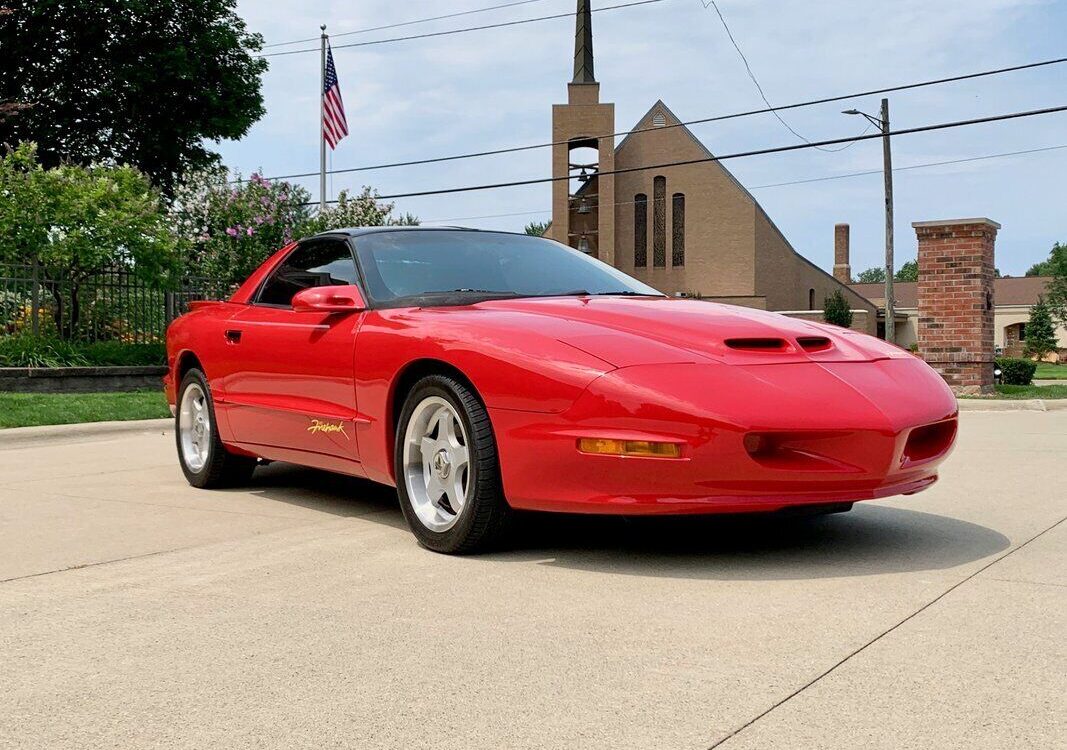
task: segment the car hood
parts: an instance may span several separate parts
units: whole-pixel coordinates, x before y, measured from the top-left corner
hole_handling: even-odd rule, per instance
[[[816,323],[758,310],[703,301],[665,298],[595,297],[562,297],[491,301],[472,306],[483,313],[491,311],[528,330],[547,335],[617,367],[651,364],[713,361],[728,364],[751,365],[797,362],[868,362],[883,359],[911,357],[910,353],[870,336],[839,327]]]

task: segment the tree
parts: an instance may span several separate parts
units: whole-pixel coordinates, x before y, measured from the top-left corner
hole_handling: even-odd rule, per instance
[[[551,225],[551,222],[531,222],[526,225],[524,232],[526,235],[542,237]]]
[[[880,267],[874,267],[861,272],[857,278],[857,283],[867,284],[880,283],[885,283],[886,277],[885,269]]]
[[[1056,243],[1050,253],[1049,262],[1049,274],[1051,278],[1046,291],[1048,305],[1053,316],[1063,325],[1067,326],[1067,245]]]
[[[824,300],[824,318],[825,322],[847,328],[852,325],[853,317],[849,304],[840,289],[835,289],[834,293],[829,297]]]
[[[1048,260],[1045,260],[1033,265],[1026,271],[1025,276],[1028,277],[1038,277],[1051,276],[1053,271],[1052,263]]]
[[[894,276],[895,281],[904,282],[914,282],[918,281],[919,271],[917,261],[908,261],[901,266],[896,272]]]
[[[57,318],[65,322],[59,333],[68,338],[77,330],[80,317],[80,287],[93,278],[118,268],[130,271],[151,284],[161,285],[177,266],[176,243],[160,201],[160,197],[143,174],[130,167],[63,165],[54,169],[44,169],[38,162],[33,145],[24,144],[0,158],[0,261],[38,265],[56,302]]]
[[[8,115],[0,120],[0,144],[13,145],[25,139],[37,142],[40,162],[48,169],[68,162],[86,166],[110,162],[133,165],[169,194],[182,173],[217,161],[217,155],[205,148],[204,142],[240,138],[264,112],[259,80],[268,63],[255,55],[262,47],[262,37],[247,32],[244,22],[234,12],[235,0],[172,0],[163,3],[144,0],[4,0],[11,13],[0,16],[0,45],[5,59],[0,68],[0,102],[8,102]]]
[[[1026,326],[1025,341],[1025,349],[1027,356],[1043,359],[1048,355],[1058,351],[1058,343],[1054,324],[1049,307],[1045,301],[1044,297],[1039,297],[1038,303],[1031,308],[1030,319]]]

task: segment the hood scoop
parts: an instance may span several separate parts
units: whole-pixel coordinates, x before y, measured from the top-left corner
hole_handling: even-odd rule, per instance
[[[778,353],[790,351],[789,343],[784,339],[780,338],[731,338],[725,340],[726,346],[733,350],[749,352],[757,352]]]
[[[828,350],[832,348],[832,343],[830,339],[825,337],[802,337],[797,339],[797,341],[801,348],[810,353],[815,352],[820,352]]]
[[[830,339],[826,337],[797,337],[795,346],[789,341],[783,338],[761,337],[759,338],[732,338],[724,340],[725,345],[732,350],[753,353],[784,353],[795,352],[799,349],[810,353],[821,352],[831,349],[833,345]]]

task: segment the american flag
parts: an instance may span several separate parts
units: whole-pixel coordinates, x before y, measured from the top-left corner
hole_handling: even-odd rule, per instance
[[[323,97],[323,109],[324,115],[323,128],[325,139],[329,144],[331,149],[335,149],[338,143],[349,133],[338,79],[331,50],[328,45]]]

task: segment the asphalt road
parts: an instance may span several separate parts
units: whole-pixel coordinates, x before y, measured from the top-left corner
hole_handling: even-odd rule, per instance
[[[358,481],[281,465],[260,471],[250,488],[218,494],[187,487],[174,460],[172,436],[157,429],[142,432],[0,445],[0,747],[5,748],[752,748],[1051,748],[1067,744],[1067,412],[964,413],[960,446],[936,487],[918,496],[861,505],[849,515],[811,520],[637,522],[567,517],[529,518],[511,551],[470,558],[444,558],[416,547],[389,491]]]

